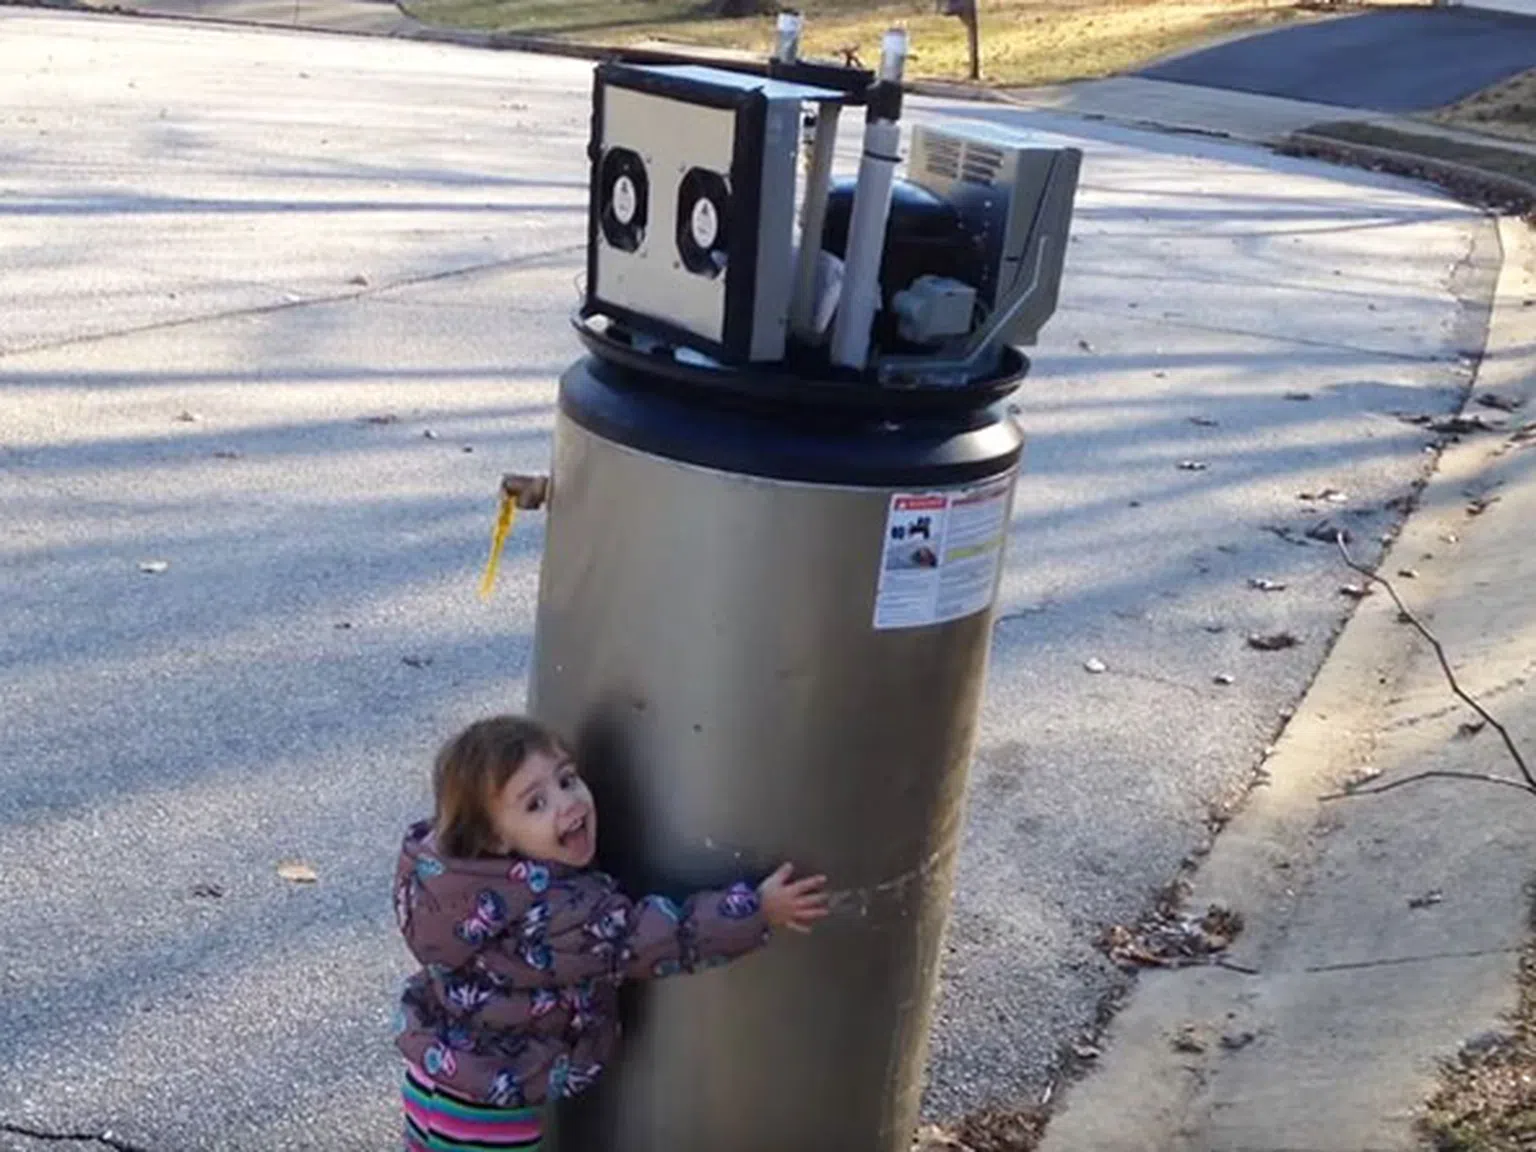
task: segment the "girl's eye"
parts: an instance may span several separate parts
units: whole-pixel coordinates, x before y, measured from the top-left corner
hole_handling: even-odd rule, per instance
[[[560,786],[563,790],[570,790],[576,783],[578,778],[576,773],[570,772],[561,777]]]
[[[545,803],[543,796],[537,796],[530,799],[526,807],[526,811],[531,814],[537,813],[543,810]]]

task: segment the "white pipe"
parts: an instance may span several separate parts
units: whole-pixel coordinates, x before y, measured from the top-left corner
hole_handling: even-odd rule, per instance
[[[841,106],[827,101],[818,107],[814,138],[807,177],[801,224],[801,237],[790,314],[791,331],[802,339],[811,340],[817,336],[815,317],[815,290],[817,263],[821,250]]]
[[[866,121],[863,150],[849,226],[842,291],[833,333],[831,359],[834,364],[861,370],[867,365],[874,316],[879,307],[879,278],[896,169],[899,162],[900,127],[895,119],[872,118]],[[895,28],[885,34],[879,75],[882,83],[900,84],[907,50],[906,32]]]
[[[884,35],[882,43],[882,56],[879,74],[879,79],[885,82],[899,84],[902,80],[905,62],[908,52],[908,38],[904,28],[889,29]]]
[[[802,19],[799,14],[791,12],[782,12],[777,17],[775,59],[782,63],[793,63],[798,59],[802,26]]]

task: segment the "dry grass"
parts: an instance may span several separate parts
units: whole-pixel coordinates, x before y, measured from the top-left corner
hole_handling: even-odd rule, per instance
[[[981,0],[982,70],[986,81],[1004,85],[1033,85],[1104,76],[1132,69],[1154,59],[1237,34],[1315,17],[1317,4],[1246,0]],[[619,45],[659,39],[767,53],[772,41],[773,17],[728,20],[706,17],[707,3],[672,0],[404,0],[411,13],[430,22],[531,33]],[[856,45],[866,66],[876,63],[882,31],[898,23],[909,28],[914,54],[908,73],[915,78],[963,78],[967,68],[966,38],[961,21],[936,15],[933,0],[877,3],[850,0],[808,0],[800,6],[806,17],[805,53],[814,57],[836,57],[841,48]]]
[[[1501,84],[1493,86],[1435,114],[1432,118],[1442,123],[1536,144],[1536,67]]]
[[[1521,1152],[1536,1147],[1536,945],[1523,957],[1520,1005],[1509,1034],[1478,1038],[1455,1064],[1446,1069],[1441,1089],[1429,1103],[1423,1127],[1437,1152]]]

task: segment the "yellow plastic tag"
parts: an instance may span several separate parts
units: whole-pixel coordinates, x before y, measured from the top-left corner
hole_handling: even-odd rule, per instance
[[[515,519],[516,509],[515,497],[504,491],[501,495],[488,561],[479,588],[480,599],[488,601],[491,597],[497,577],[504,548]]]

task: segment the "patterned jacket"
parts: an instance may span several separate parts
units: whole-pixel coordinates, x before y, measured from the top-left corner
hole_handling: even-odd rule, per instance
[[[680,906],[662,896],[629,900],[606,874],[512,857],[446,858],[436,852],[429,823],[418,823],[405,835],[395,879],[395,914],[406,944],[422,968],[407,981],[396,1020],[397,1045],[404,1055],[451,1092],[497,1106],[515,1108],[577,1094],[594,1083],[612,1055],[617,1039],[616,989],[623,980],[665,976],[719,965],[758,948],[768,935],[755,888],[747,884],[695,895]]]

